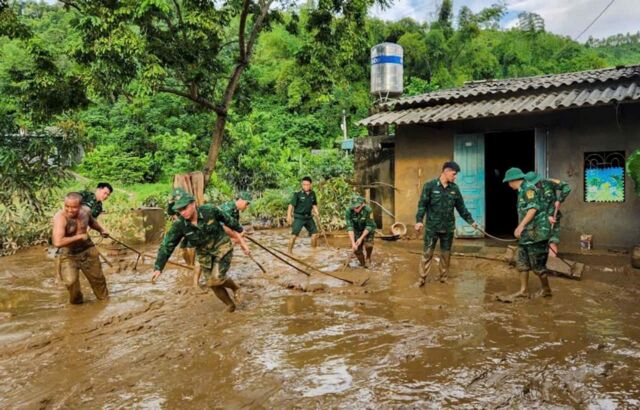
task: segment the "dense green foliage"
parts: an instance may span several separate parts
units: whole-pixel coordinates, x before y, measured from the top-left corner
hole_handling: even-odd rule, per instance
[[[3,203],[36,203],[44,188],[59,187],[80,143],[86,154],[74,170],[94,180],[109,180],[119,188],[124,185],[159,183],[151,186],[165,187],[136,200],[157,203],[165,200],[172,174],[203,169],[220,113],[197,98],[216,104],[224,98],[225,86],[239,61],[238,29],[241,6],[238,2],[207,2],[209,8],[199,8],[194,0],[127,2],[69,0],[70,7],[41,3],[0,0],[0,130],[16,133],[20,128],[32,132],[54,126],[65,131],[65,138],[18,146],[5,139],[0,146]],[[372,100],[369,94],[369,47],[384,41],[398,42],[405,49],[405,93],[409,95],[460,85],[466,81],[575,71],[615,65],[640,63],[638,35],[619,36],[581,44],[545,31],[542,23],[530,29],[502,29],[499,22],[506,9],[502,3],[475,13],[465,7],[457,9],[454,1],[444,0],[433,22],[421,23],[408,18],[390,23],[365,15],[373,1],[347,0],[292,7],[281,4],[269,12],[224,118],[226,122],[219,158],[206,193],[213,202],[231,197],[238,190],[252,190],[260,198],[251,213],[256,217],[280,220],[287,209],[281,209],[304,174],[321,181],[337,177],[349,180],[354,164],[338,148],[342,139],[341,116],[346,112],[349,137],[367,134],[355,121],[368,115]],[[54,159],[35,166],[19,163],[23,157]],[[251,9],[247,30],[251,29],[260,9]],[[337,226],[333,215],[325,223]],[[186,91],[187,97],[174,93],[176,89]],[[173,5],[183,5],[179,15]]]
[[[635,150],[628,158],[626,163],[627,171],[630,177],[634,183],[635,191],[638,196],[640,196],[640,149]]]

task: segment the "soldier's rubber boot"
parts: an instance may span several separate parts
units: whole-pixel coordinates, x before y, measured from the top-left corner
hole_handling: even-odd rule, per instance
[[[424,286],[429,275],[433,259],[434,250],[430,249],[428,251],[424,252],[420,263],[419,270],[420,278],[417,284],[418,288]]]
[[[313,234],[312,236],[311,234],[311,244],[312,248],[316,248],[318,243],[318,236],[317,234]]]
[[[451,255],[450,252],[442,252],[441,254],[441,258],[439,266],[440,271],[440,275],[439,280],[442,284],[447,282],[450,262]]]
[[[365,267],[367,267],[367,268],[371,266],[371,258],[373,250],[373,244],[369,245],[365,245],[366,255],[366,262]]]
[[[354,252],[360,264],[360,266],[362,266],[364,267],[366,263],[365,258],[365,256],[363,252],[362,247],[359,247],[357,251]]]
[[[226,310],[229,312],[233,312],[237,309],[235,304],[229,295],[226,289],[222,286],[212,286],[211,288],[214,293],[226,306]]]
[[[292,236],[289,241],[288,246],[288,252],[289,254],[293,254],[293,249],[296,239],[296,237],[294,236]]]

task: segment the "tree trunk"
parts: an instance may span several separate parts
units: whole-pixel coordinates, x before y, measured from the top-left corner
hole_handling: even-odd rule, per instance
[[[218,112],[207,160],[203,171],[205,180],[204,179],[205,188],[209,183],[211,175],[215,168],[220,150],[223,140],[228,111],[231,104],[241,76],[244,70],[247,66],[247,62],[239,62],[235,67],[224,94],[222,106],[222,113]]]
[[[227,117],[227,115],[218,114],[215,125],[212,137],[212,141],[209,149],[207,161],[203,170],[204,178],[204,184],[205,190],[209,183],[212,173],[215,168],[223,140]]]
[[[250,1],[245,0],[243,4],[243,12],[241,18],[240,31],[239,35],[240,53],[232,74],[224,93],[220,110],[216,111],[217,117],[208,154],[208,158],[203,171],[205,188],[209,184],[211,175],[215,168],[220,150],[223,140],[228,111],[230,107],[242,74],[248,65],[254,50],[254,45],[258,35],[262,29],[264,20],[268,12],[273,0],[268,0],[260,3],[260,13],[256,18],[247,43],[245,47],[244,40],[245,23],[249,12]]]

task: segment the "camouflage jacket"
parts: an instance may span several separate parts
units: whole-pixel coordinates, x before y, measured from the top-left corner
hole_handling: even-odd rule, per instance
[[[229,216],[218,208],[206,203],[196,208],[198,215],[197,226],[180,216],[174,223],[166,234],[158,250],[155,265],[155,270],[162,270],[176,247],[184,237],[188,238],[189,243],[196,248],[198,253],[208,253],[215,254],[217,249],[222,245],[230,242],[230,238],[223,230],[221,223],[236,231],[239,229],[239,225]]]
[[[547,205],[546,211],[548,216],[553,216],[555,209],[555,202],[558,201],[561,203],[565,201],[568,196],[571,192],[571,188],[566,182],[555,179],[546,179],[539,181],[535,186],[542,191],[544,200]],[[558,217],[562,214],[558,211]]]
[[[354,208],[348,208],[345,213],[346,229],[348,231],[354,231],[356,236],[360,236],[364,231],[365,229],[372,233],[377,229],[377,225],[375,223],[372,218],[372,209],[368,206],[364,206],[359,212],[355,212]]]
[[[548,221],[547,204],[542,190],[531,184],[525,181],[521,186],[518,192],[517,207],[519,221],[522,221],[525,216],[530,209],[536,209],[537,211],[533,220],[526,225],[519,239],[519,244],[524,245],[528,245],[543,241],[548,240],[550,236],[550,222]]]
[[[235,230],[242,233],[243,229],[239,222],[240,218],[240,212],[236,205],[236,200],[230,201],[224,203],[218,207],[221,211],[226,213],[230,217],[233,219],[236,224],[240,227],[239,230]]]
[[[418,204],[418,211],[416,217],[417,223],[422,223],[426,212],[426,230],[433,232],[453,232],[455,229],[455,222],[454,207],[463,219],[470,224],[474,223],[474,219],[466,207],[458,186],[454,183],[449,183],[445,189],[438,178],[426,183],[423,187],[421,195]]]
[[[81,200],[82,205],[86,206],[90,208],[92,217],[97,219],[99,215],[103,212],[102,202],[97,200],[95,193],[88,191],[81,191],[80,193],[82,197],[82,202]]]

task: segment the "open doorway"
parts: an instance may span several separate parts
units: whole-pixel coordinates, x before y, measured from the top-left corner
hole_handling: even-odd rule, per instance
[[[512,190],[507,184],[502,182],[506,170],[512,167],[517,167],[527,172],[535,169],[535,134],[534,130],[499,132],[485,134],[485,188],[486,210],[486,231],[500,237],[513,237],[513,233],[518,223],[516,202],[517,198],[517,191]]]

